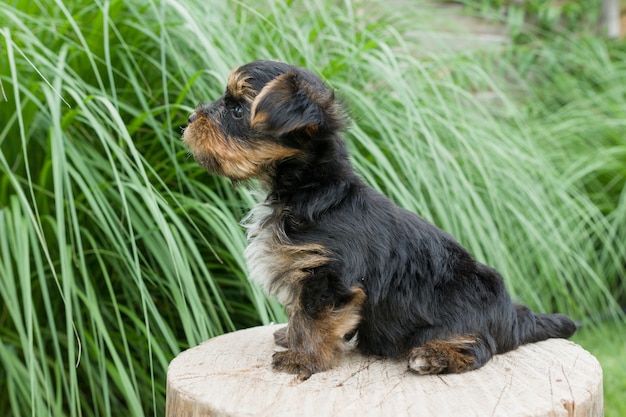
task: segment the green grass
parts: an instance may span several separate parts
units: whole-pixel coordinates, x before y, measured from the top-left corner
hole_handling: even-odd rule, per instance
[[[505,20],[513,38],[520,40],[529,39],[525,36],[529,32],[550,31],[566,29],[571,30],[597,30],[602,10],[601,2],[594,0],[568,0],[564,1],[554,0],[526,0],[513,2],[506,0],[459,0],[459,2],[480,13],[492,17],[498,15],[500,19]]]
[[[573,341],[583,346],[598,359],[603,369],[603,380],[605,407],[605,417],[618,417],[626,415],[626,404],[623,399],[626,388],[626,365],[623,360],[626,355],[626,323],[622,320],[610,320],[585,326],[573,337]]]
[[[626,143],[622,133],[626,127],[626,48],[591,35],[555,34],[487,53],[415,54],[421,48],[404,44],[403,31],[429,25],[429,15],[416,10],[402,16],[373,18],[359,4],[321,0],[300,4],[265,0],[237,2],[210,1],[150,2],[126,1],[36,3],[17,0],[0,4],[0,304],[0,393],[0,415],[60,416],[163,415],[166,365],[180,350],[226,331],[284,319],[282,308],[248,284],[243,258],[244,234],[238,223],[253,200],[247,190],[202,172],[180,143],[180,130],[195,104],[218,97],[229,69],[255,58],[276,58],[309,67],[327,79],[350,106],[354,121],[347,136],[356,166],[365,179],[401,205],[418,212],[455,236],[479,258],[501,270],[514,297],[541,311],[564,311],[577,319],[616,314],[625,303],[624,266],[626,262]],[[626,373],[614,365],[620,358],[583,331],[580,341],[605,363],[607,410],[619,410],[619,395]]]

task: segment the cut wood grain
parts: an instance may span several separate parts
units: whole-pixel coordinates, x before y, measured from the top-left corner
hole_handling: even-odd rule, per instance
[[[273,332],[280,327],[275,325],[252,328],[220,336],[181,353],[171,362],[168,370],[166,417],[245,416],[316,416],[395,416],[551,416],[603,416],[602,371],[597,359],[573,342],[557,339],[526,345],[506,354],[496,356],[481,369],[463,374],[421,376],[408,372],[406,362],[364,356],[349,350],[340,364],[332,370],[314,375],[306,382],[299,382],[295,376],[271,371],[271,354],[280,349],[273,344]]]

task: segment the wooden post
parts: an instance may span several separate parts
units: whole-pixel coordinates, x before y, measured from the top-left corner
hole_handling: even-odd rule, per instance
[[[554,339],[521,347],[514,351],[495,357],[481,369],[463,374],[421,376],[408,372],[406,362],[363,356],[353,351],[348,351],[339,366],[329,371],[315,374],[307,381],[301,383],[292,375],[272,372],[270,364],[272,352],[281,349],[273,345],[273,334],[278,325],[252,328],[218,337],[181,353],[170,363],[167,379],[166,417],[251,416],[299,416],[303,417],[346,416],[364,417],[371,416],[504,416],[508,417],[521,416],[571,416],[599,417],[603,415],[602,370],[597,360],[581,347],[567,340]]]
[[[620,23],[620,0],[602,0],[602,19],[603,27],[607,36],[611,38],[618,38],[621,32]]]

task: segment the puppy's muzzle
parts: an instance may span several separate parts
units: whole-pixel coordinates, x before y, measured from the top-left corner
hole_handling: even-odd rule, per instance
[[[216,119],[222,111],[221,101],[220,101],[209,104],[200,104],[189,116],[187,121],[189,125],[190,124],[197,120],[200,117],[204,117],[212,119]]]

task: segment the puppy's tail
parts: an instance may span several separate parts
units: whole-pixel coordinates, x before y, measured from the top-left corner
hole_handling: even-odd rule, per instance
[[[521,305],[516,305],[515,308],[517,315],[518,322],[519,340],[521,344],[532,343],[552,338],[568,338],[574,334],[577,328],[576,324],[568,316],[561,314],[541,314],[533,313],[528,307]]]

